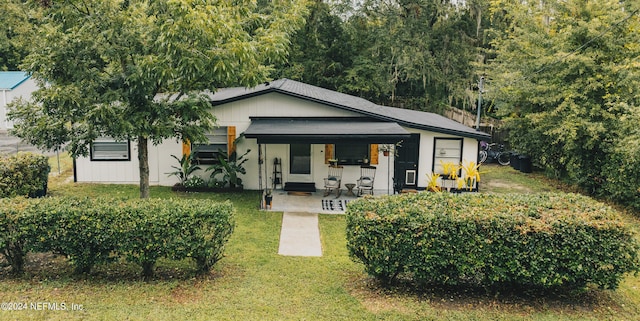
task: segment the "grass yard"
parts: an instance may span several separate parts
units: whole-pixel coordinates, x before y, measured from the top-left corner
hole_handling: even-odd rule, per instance
[[[138,266],[121,263],[100,267],[90,276],[74,277],[64,258],[44,254],[30,255],[25,276],[16,279],[0,272],[0,302],[49,303],[65,304],[67,311],[38,310],[0,311],[0,320],[517,320],[640,320],[640,296],[638,292],[640,278],[629,276],[616,292],[593,290],[576,297],[562,295],[539,297],[510,293],[486,293],[461,289],[431,289],[418,293],[398,288],[383,289],[363,273],[362,267],[349,259],[345,244],[345,221],[343,215],[320,215],[320,226],[324,255],[318,258],[284,257],[277,254],[282,213],[265,213],[257,209],[260,195],[255,192],[236,194],[176,194],[163,186],[151,190],[152,198],[188,197],[218,200],[231,199],[237,208],[237,227],[227,247],[226,257],[217,263],[210,275],[196,277],[189,262],[162,261],[158,263],[156,279],[146,282],[140,280]],[[499,193],[518,191],[528,193],[556,190],[537,175],[522,174],[507,167],[487,166],[483,170],[481,191]],[[67,183],[69,163],[62,168],[68,172],[51,179],[50,195],[109,195],[121,197],[138,197],[137,186],[94,185]],[[636,226],[639,221],[628,215],[624,218]]]

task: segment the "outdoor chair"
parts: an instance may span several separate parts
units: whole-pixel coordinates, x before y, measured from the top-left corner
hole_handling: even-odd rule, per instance
[[[361,166],[361,173],[360,177],[357,181],[358,196],[361,196],[365,191],[372,195],[373,195],[373,191],[376,167],[372,166]]]
[[[343,168],[342,166],[329,166],[328,173],[327,177],[324,180],[324,185],[325,191],[324,196],[327,196],[335,191],[336,193],[336,198],[340,197],[341,189],[340,191],[341,185],[341,180],[342,176]]]

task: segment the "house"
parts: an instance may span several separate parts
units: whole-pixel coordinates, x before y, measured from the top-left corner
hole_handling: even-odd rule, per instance
[[[12,122],[7,119],[7,104],[18,98],[22,98],[29,100],[31,96],[31,93],[37,89],[37,85],[33,79],[26,72],[20,71],[0,71],[0,132],[4,132],[13,127]]]
[[[244,164],[247,174],[242,177],[245,189],[258,190],[267,188],[290,189],[312,186],[322,190],[328,171],[329,163],[333,161],[343,167],[342,184],[355,183],[360,176],[361,165],[376,166],[374,190],[392,193],[395,182],[403,188],[420,189],[428,185],[428,174],[441,171],[441,162],[477,161],[480,140],[490,140],[489,135],[433,113],[381,106],[364,99],[287,79],[282,79],[250,88],[234,88],[222,89],[211,95],[212,113],[216,116],[219,127],[208,135],[209,143],[185,145],[179,141],[166,141],[149,149],[150,184],[172,186],[178,179],[167,175],[177,163],[170,155],[180,156],[183,152],[193,152],[202,164],[216,163],[218,149],[236,151],[240,155],[251,149]],[[90,156],[77,159],[75,173],[77,182],[127,183],[135,184],[139,183],[137,154],[135,144],[104,139],[92,143]],[[390,146],[397,147],[397,152],[385,156],[382,150]],[[207,179],[209,173],[202,172],[202,176]]]

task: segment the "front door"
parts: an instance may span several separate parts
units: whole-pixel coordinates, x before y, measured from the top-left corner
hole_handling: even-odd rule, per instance
[[[398,152],[395,158],[394,167],[394,190],[398,191],[404,188],[413,189],[417,188],[418,179],[417,175],[418,171],[419,151],[420,139],[420,134],[411,134],[410,138],[403,140],[402,144],[398,148]]]
[[[289,157],[289,181],[294,182],[312,182],[312,165],[311,144],[290,144]]]

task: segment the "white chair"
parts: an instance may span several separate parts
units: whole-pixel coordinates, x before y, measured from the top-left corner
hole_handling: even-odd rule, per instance
[[[362,195],[365,190],[370,194],[373,195],[374,182],[375,178],[376,167],[372,166],[361,166],[361,173],[360,177],[357,181],[358,196]]]
[[[327,196],[335,191],[337,199],[340,195],[341,191],[341,179],[343,170],[343,166],[329,166],[328,176],[324,179],[324,185],[325,191],[324,196]]]

